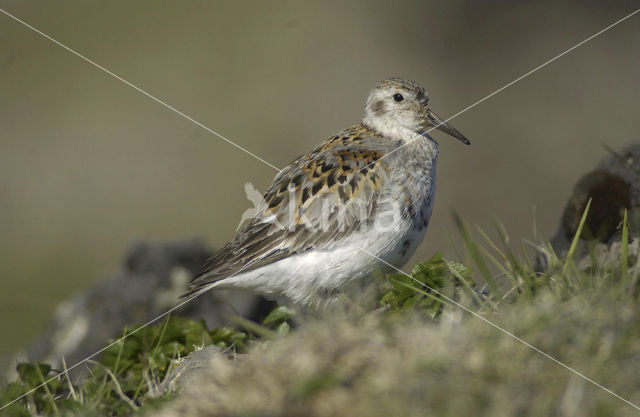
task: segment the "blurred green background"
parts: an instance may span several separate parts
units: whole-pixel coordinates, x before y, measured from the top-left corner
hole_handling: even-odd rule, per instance
[[[434,111],[445,117],[452,115],[634,10],[635,1],[566,2],[464,1],[387,2],[383,1],[333,2],[96,1],[66,0],[33,2],[0,0],[0,7],[281,168],[335,132],[359,120],[367,93],[381,78],[401,75],[426,85]],[[245,198],[244,184],[249,181],[264,191],[275,171],[4,15],[0,13],[0,280],[0,365],[41,330],[59,302],[117,270],[122,253],[135,239],[172,239],[199,235],[216,248],[232,237],[242,212],[253,205]],[[517,245],[520,238],[534,239],[534,225],[541,238],[550,239],[572,185],[604,155],[603,142],[617,149],[639,138],[640,15],[637,15],[453,120],[452,124],[472,140],[471,148],[437,133],[441,146],[436,204],[427,237],[411,262],[426,258],[441,248],[448,257],[457,257],[453,242],[458,241],[449,210],[455,208],[465,220],[491,230],[494,218],[501,219]]]

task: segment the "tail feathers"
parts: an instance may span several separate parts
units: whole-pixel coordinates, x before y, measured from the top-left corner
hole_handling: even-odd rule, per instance
[[[213,287],[219,284],[224,277],[219,277],[211,276],[205,273],[193,279],[190,284],[187,292],[179,297],[180,302],[197,297],[201,294],[207,291]]]

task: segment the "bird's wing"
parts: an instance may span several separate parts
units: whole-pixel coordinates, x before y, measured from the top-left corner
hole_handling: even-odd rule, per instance
[[[186,297],[206,289],[210,284],[240,272],[249,271],[311,249],[329,248],[336,239],[344,238],[358,229],[361,224],[373,218],[381,195],[380,190],[388,179],[389,166],[382,160],[383,152],[367,145],[367,138],[348,130],[339,135],[335,136],[313,151],[297,159],[277,175],[264,196],[264,203],[254,218],[228,243],[212,257],[205,272],[193,280]]]

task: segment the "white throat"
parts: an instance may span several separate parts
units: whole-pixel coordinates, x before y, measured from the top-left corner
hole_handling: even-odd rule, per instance
[[[369,116],[363,118],[363,123],[372,128],[389,139],[402,141],[403,143],[407,143],[411,141],[420,139],[422,135],[411,128],[403,126],[395,122],[391,122],[387,120]]]

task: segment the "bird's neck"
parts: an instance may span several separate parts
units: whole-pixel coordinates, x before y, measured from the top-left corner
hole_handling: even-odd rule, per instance
[[[422,135],[413,129],[405,127],[396,123],[391,123],[380,120],[368,118],[370,119],[364,118],[361,124],[381,136],[399,145],[406,144],[413,141],[420,140]],[[437,143],[434,142],[437,148]]]
[[[432,137],[425,133],[421,132],[395,124],[374,123],[370,125],[365,118],[362,123],[363,126],[388,141],[392,149],[396,149],[400,153],[420,153],[423,158],[434,159],[438,157],[438,143]]]

